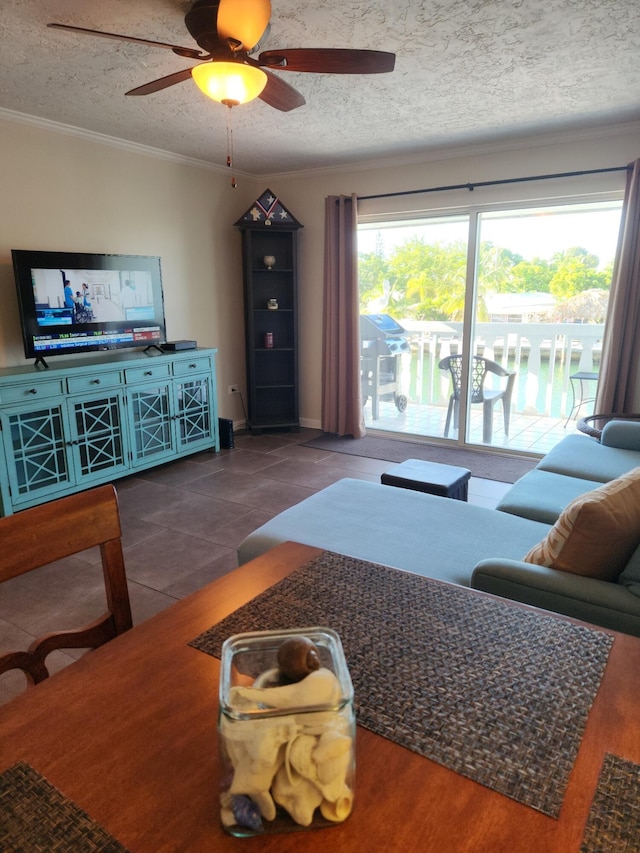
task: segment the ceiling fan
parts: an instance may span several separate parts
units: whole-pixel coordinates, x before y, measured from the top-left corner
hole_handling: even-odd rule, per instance
[[[128,91],[126,95],[135,96],[152,94],[192,77],[200,89],[210,97],[230,107],[258,98],[276,109],[287,112],[305,104],[303,95],[271,71],[288,71],[341,74],[366,74],[390,72],[395,66],[395,53],[371,50],[316,48],[269,50],[261,52],[256,59],[252,55],[259,47],[259,41],[269,27],[271,0],[196,0],[184,18],[187,29],[202,50],[112,33],[50,22],[49,27],[169,49],[181,57],[202,60],[197,66],[178,71]]]

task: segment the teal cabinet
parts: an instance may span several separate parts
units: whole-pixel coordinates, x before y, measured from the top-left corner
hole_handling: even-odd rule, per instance
[[[69,426],[67,422],[64,403],[42,402],[13,406],[0,410],[0,415],[5,465],[2,480],[3,504],[4,514],[10,514],[6,510],[7,506],[31,505],[52,496],[65,493],[74,480],[69,450]]]
[[[183,380],[175,384],[175,404],[176,439],[179,452],[198,449],[207,444],[212,430],[211,413],[212,409],[211,404],[212,391],[208,378],[203,376]]]
[[[133,467],[147,467],[150,460],[158,464],[175,456],[175,451],[170,411],[170,402],[171,398],[169,380],[146,384],[126,390],[131,425],[133,461]]]
[[[213,432],[217,430],[217,415],[214,411],[214,394],[209,359],[199,357],[174,362],[172,376],[162,377],[162,371],[156,371],[158,375],[156,381],[149,381],[151,371],[127,372],[128,382],[145,379],[140,385],[134,384],[127,388],[127,396],[132,438],[133,467],[148,466],[150,460],[156,464],[174,457],[210,447]]]
[[[103,393],[89,397],[73,398],[68,401],[70,428],[70,444],[75,482],[83,487],[92,482],[103,482],[105,471],[112,477],[128,473],[127,435],[122,416],[124,397],[123,393],[114,390],[106,395]]]
[[[0,370],[0,507],[3,515],[99,484],[201,450],[219,450],[215,362],[216,349],[205,349],[161,355],[123,354],[86,361],[66,361],[63,367],[43,371],[31,366]]]

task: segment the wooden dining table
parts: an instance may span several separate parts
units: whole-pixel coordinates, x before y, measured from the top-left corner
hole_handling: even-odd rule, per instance
[[[322,552],[296,543],[285,543],[230,573],[84,657],[0,708],[0,773],[22,760],[32,767],[133,853],[220,851],[365,851],[537,851],[578,852],[605,753],[611,753],[640,764],[640,639],[616,633],[604,675],[589,717],[558,819],[551,818],[358,726],[356,742],[356,795],[353,813],[345,822],[328,828],[240,839],[225,833],[219,816],[219,769],[217,731],[219,660],[188,645],[190,640]]]

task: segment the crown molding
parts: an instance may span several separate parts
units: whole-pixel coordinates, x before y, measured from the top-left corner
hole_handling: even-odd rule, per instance
[[[486,140],[453,146],[443,144],[404,154],[395,152],[384,156],[353,162],[294,171],[255,173],[236,170],[236,175],[246,180],[273,182],[277,180],[315,178],[320,176],[362,172],[385,168],[417,165],[432,162],[562,144],[577,144],[581,142],[617,136],[623,133],[637,133],[640,139],[640,120],[607,125],[602,124],[559,131],[542,132]],[[108,146],[132,153],[228,175],[228,167],[134,142],[0,107],[0,118],[10,122],[23,124]]]
[[[189,157],[153,147],[65,124],[51,120],[17,112],[0,107],[0,119],[19,124],[27,125],[47,131],[61,134],[122,150],[129,153],[133,153],[179,164],[186,165],[222,174],[229,175],[228,167],[216,164],[196,158]],[[236,176],[248,180],[256,180],[255,176],[235,169]]]
[[[260,178],[269,182],[274,182],[279,179],[306,178],[313,178],[325,175],[362,172],[385,168],[417,165],[432,162],[535,148],[550,146],[560,144],[576,144],[586,141],[614,137],[623,134],[638,134],[640,144],[640,120],[609,125],[596,125],[559,131],[540,132],[483,141],[451,146],[444,145],[426,148],[422,151],[403,154],[396,153],[348,164],[320,167],[313,169],[266,174]]]

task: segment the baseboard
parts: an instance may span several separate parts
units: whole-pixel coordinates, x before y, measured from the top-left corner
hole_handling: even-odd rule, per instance
[[[321,430],[321,425],[319,420],[311,419],[300,419],[300,426],[306,428],[318,430]],[[246,418],[241,420],[234,420],[233,423],[234,431],[242,430],[247,428]]]

